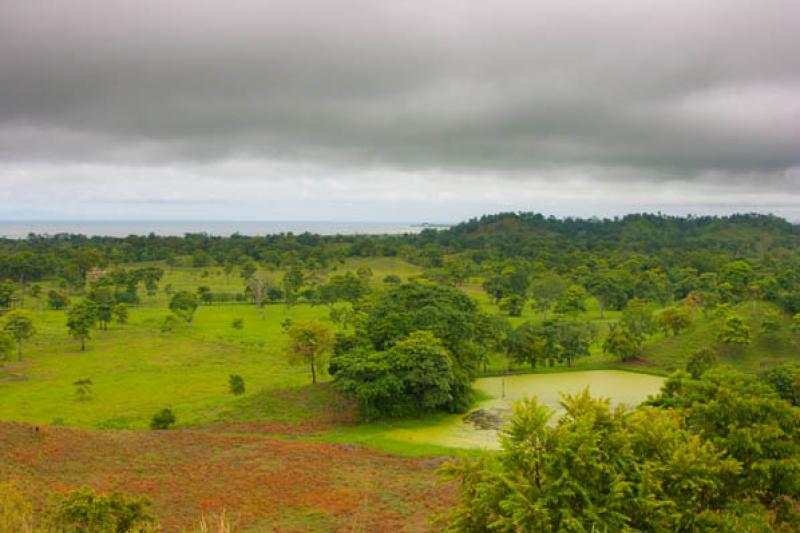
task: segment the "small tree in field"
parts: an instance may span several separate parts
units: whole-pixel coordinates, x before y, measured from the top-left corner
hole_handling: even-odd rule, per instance
[[[717,336],[718,341],[727,347],[732,348],[737,350],[751,343],[750,328],[745,323],[742,318],[736,315],[728,315],[725,319],[722,327]]]
[[[86,340],[90,338],[91,329],[94,325],[96,321],[95,309],[91,302],[84,301],[74,305],[70,308],[67,318],[67,325],[70,335],[81,342],[81,351],[85,351],[85,346]]]
[[[289,342],[286,352],[291,365],[309,364],[312,376],[312,383],[316,383],[317,370],[324,367],[333,350],[335,343],[335,337],[328,327],[318,321],[295,322],[288,328]]]
[[[193,320],[193,316],[198,306],[198,301],[195,295],[187,291],[180,291],[173,296],[170,302],[169,308],[174,314],[190,324]]]
[[[113,307],[112,312],[115,322],[120,325],[127,323],[129,316],[129,312],[128,305],[124,303],[119,303]]]
[[[229,375],[229,389],[231,393],[235,395],[239,395],[244,394],[245,390],[245,384],[243,378],[239,375]]]
[[[150,428],[154,430],[166,430],[176,422],[176,417],[173,412],[169,409],[163,409],[163,410],[155,414],[152,419],[150,424]]]
[[[18,359],[22,360],[22,349],[23,341],[31,338],[37,332],[29,315],[21,311],[11,311],[6,315],[4,323],[3,329],[17,344]]]

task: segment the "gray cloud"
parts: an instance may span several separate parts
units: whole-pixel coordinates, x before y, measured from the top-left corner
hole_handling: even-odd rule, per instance
[[[5,0],[0,3],[0,162],[35,173],[31,164],[88,163],[107,166],[180,167],[190,177],[192,165],[255,160],[270,168],[277,162],[313,166],[316,179],[328,179],[356,169],[381,168],[385,174],[410,172],[456,183],[465,176],[481,176],[487,183],[504,177],[545,182],[551,175],[592,174],[587,183],[647,182],[741,184],[798,192],[800,160],[800,56],[797,52],[800,4],[793,0],[701,0],[675,3],[652,0],[515,1],[435,0],[427,2],[325,1],[288,2],[184,0],[105,1],[101,0]],[[11,184],[11,173],[0,177]]]

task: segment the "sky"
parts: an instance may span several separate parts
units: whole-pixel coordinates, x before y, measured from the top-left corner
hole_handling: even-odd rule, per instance
[[[0,5],[0,219],[317,220],[421,221],[452,222],[489,212],[525,210],[560,216],[607,216],[644,211],[680,214],[772,213],[800,222],[800,2],[793,0],[693,0],[687,3],[646,0],[425,0],[133,0],[1,0]]]

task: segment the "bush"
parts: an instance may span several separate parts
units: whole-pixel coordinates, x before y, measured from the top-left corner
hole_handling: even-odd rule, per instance
[[[245,393],[245,384],[243,378],[239,375],[230,375],[229,380],[229,388],[231,393],[235,395],[240,395]]]
[[[115,493],[108,495],[97,495],[90,487],[85,487],[79,490],[71,492],[60,501],[54,514],[53,524],[58,531],[69,532],[88,532],[107,533],[125,532],[142,533],[146,531],[154,531],[155,519],[148,511],[150,501],[144,497],[129,497],[119,493]]]
[[[232,322],[231,326],[235,329],[239,330],[243,329],[244,322],[243,318],[237,318],[232,321]]]
[[[176,418],[173,412],[169,409],[163,409],[163,410],[155,414],[152,419],[150,424],[150,428],[154,430],[166,430],[176,422]]]

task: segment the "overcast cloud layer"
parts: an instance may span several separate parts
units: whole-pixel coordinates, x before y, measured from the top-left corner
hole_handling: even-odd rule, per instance
[[[526,209],[561,215],[604,215],[643,210],[704,213],[758,210],[800,219],[800,2],[793,0],[702,0],[671,2],[642,0],[448,1],[215,1],[1,0],[0,5],[0,218],[137,218],[453,220],[501,209]]]

